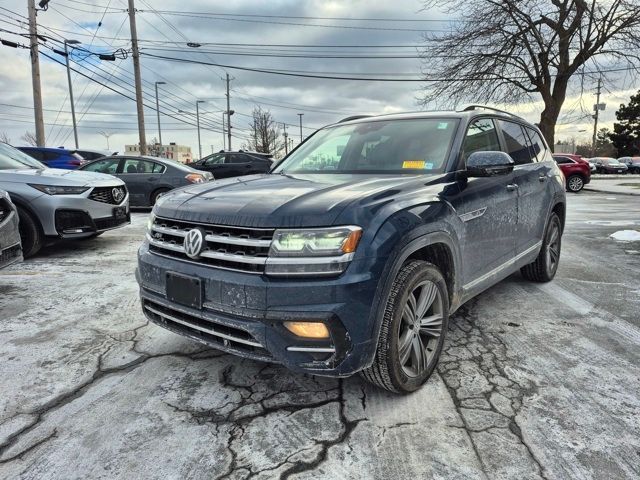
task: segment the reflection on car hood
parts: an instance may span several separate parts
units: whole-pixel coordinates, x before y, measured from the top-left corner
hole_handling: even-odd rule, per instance
[[[51,185],[80,186],[87,186],[91,187],[100,186],[111,186],[124,184],[121,180],[111,175],[93,172],[89,172],[76,170],[56,169],[48,169],[26,169],[0,170],[0,178],[6,181],[21,183],[31,183]]]
[[[317,174],[313,175],[291,174],[286,175],[265,174],[233,178],[185,187],[168,193],[157,203],[154,212],[159,216],[203,223],[258,227],[303,227],[332,225],[343,210],[351,205],[358,208],[354,202],[358,199],[358,206],[383,197],[387,201],[392,201],[406,192],[435,179],[441,175],[391,175],[375,176],[344,174]],[[441,185],[433,191],[443,189]]]

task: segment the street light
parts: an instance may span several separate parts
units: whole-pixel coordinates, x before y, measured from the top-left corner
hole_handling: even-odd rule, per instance
[[[71,108],[73,127],[74,134],[75,148],[78,149],[79,147],[77,127],[73,94],[72,84],[70,71],[69,58],[68,45],[76,45],[82,42],[75,40],[66,40],[65,38],[64,43],[66,65],[68,80],[69,93]]]
[[[162,145],[163,145],[161,133],[160,112],[159,104],[158,85],[164,85],[167,83],[162,81],[160,82],[155,82],[156,109],[157,113],[158,132],[158,136],[160,145],[159,152],[159,156],[162,156]]]
[[[228,147],[229,152],[231,149],[231,121],[230,117],[236,112],[233,110],[227,110],[227,111],[223,113],[223,116],[226,112],[227,118],[227,129]]]

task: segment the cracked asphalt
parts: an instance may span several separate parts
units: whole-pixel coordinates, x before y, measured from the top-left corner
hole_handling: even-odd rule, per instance
[[[90,241],[62,244],[45,249],[39,257],[0,271],[0,478],[205,478],[209,479],[282,478],[495,478],[499,479],[640,478],[640,242],[622,243],[608,237],[617,230],[640,229],[640,197],[585,193],[568,196],[568,217],[559,272],[552,284],[533,284],[515,274],[468,303],[452,318],[438,371],[418,393],[402,397],[372,388],[357,376],[339,380],[294,374],[277,365],[264,364],[223,354],[146,323],[140,309],[134,275],[136,249],[143,235],[147,213],[134,213],[132,225]]]

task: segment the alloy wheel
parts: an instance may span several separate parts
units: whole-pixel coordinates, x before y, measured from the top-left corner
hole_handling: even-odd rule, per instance
[[[579,176],[574,176],[569,179],[569,189],[573,192],[575,192],[580,191],[583,187],[584,182],[583,181]]]
[[[443,304],[441,294],[435,283],[427,280],[420,283],[409,293],[402,314],[398,335],[399,335],[398,348],[401,366],[405,374],[410,377],[418,376],[427,370],[434,357],[442,333],[443,319]]]
[[[558,265],[560,254],[560,227],[557,222],[550,223],[548,233],[547,231],[546,245],[547,265],[551,274],[555,273]]]

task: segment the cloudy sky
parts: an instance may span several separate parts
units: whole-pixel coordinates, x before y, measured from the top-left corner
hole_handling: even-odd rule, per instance
[[[231,74],[231,108],[235,110],[233,148],[241,147],[247,132],[251,112],[255,106],[270,110],[277,122],[284,122],[295,141],[299,141],[298,113],[303,113],[304,133],[352,114],[417,110],[422,84],[415,82],[392,83],[302,78],[157,59],[153,55],[262,70],[269,69],[304,72],[330,72],[336,76],[401,74],[405,79],[418,77],[423,66],[416,56],[425,31],[444,29],[451,18],[438,11],[423,11],[420,0],[373,2],[366,0],[274,0],[269,2],[242,0],[215,2],[204,0],[136,0],[145,104],[155,106],[154,82],[161,81],[160,101],[163,143],[174,142],[191,146],[197,156],[197,138],[194,113],[196,100],[206,101],[200,105],[203,153],[222,148],[221,112],[226,106],[223,77]],[[73,66],[85,75],[72,74],[81,147],[106,149],[106,139],[99,132],[109,133],[111,150],[122,150],[125,144],[137,143],[137,128],[133,96],[132,58],[108,62],[75,51]],[[119,48],[130,49],[126,0],[51,0],[49,11],[38,13],[39,33],[55,38],[79,40],[91,52],[113,52]],[[28,50],[0,46],[0,129],[18,146],[25,131],[33,131],[33,104]],[[62,64],[41,57],[41,69],[47,146],[73,146],[66,72]],[[588,92],[580,96],[581,85],[575,84],[565,105],[556,138],[589,138],[592,125],[588,112],[594,102],[593,85],[583,85]],[[25,44],[29,41],[8,32],[24,32],[27,12],[25,0],[0,0],[0,37]],[[612,123],[616,107],[640,88],[638,77],[623,77],[608,86],[603,97],[608,106],[602,118],[604,127]],[[507,107],[537,122],[542,104],[535,102]],[[148,142],[157,135],[156,112],[150,108],[144,109]],[[397,58],[325,58],[364,54]],[[268,55],[304,55],[314,52],[319,58],[280,57]],[[60,61],[64,59],[44,47],[41,51]],[[187,42],[202,44],[199,48],[186,47]],[[352,21],[336,20],[329,17],[350,17]],[[314,20],[294,17],[328,17]],[[306,47],[285,47],[279,45],[302,45]],[[46,43],[59,48],[53,39]],[[104,87],[86,77],[105,83]],[[349,48],[332,48],[333,44]]]

